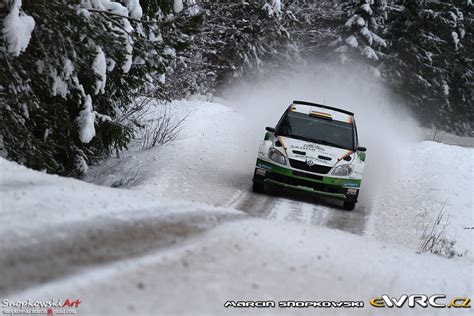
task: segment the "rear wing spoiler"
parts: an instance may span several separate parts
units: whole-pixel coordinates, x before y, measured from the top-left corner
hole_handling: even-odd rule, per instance
[[[295,100],[294,99],[293,104],[297,104],[313,106],[327,109],[332,110],[346,114],[353,116],[355,114],[349,111],[333,107],[325,105],[303,101],[299,101]]]

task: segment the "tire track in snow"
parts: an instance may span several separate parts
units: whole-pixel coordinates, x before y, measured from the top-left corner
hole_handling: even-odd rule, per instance
[[[286,200],[282,199],[281,199],[279,204],[283,207],[275,208],[271,212],[275,212],[279,210],[284,207],[285,207],[290,211],[286,213],[288,213],[284,219],[286,221],[301,222],[302,220],[302,203],[298,201],[294,201],[290,200],[286,202]],[[282,213],[281,210],[280,213]],[[282,203],[285,202],[287,203]]]
[[[284,199],[278,199],[275,205],[271,211],[271,212],[267,218],[271,220],[280,221],[288,221],[291,216],[291,210],[290,210],[292,205],[287,203]],[[293,208],[293,213],[295,212],[295,208]]]
[[[364,235],[366,228],[370,215],[370,209],[361,205],[360,207],[351,212],[343,210],[334,210],[328,221],[325,226],[349,232],[355,234],[360,235]]]
[[[314,206],[314,210],[312,214],[311,223],[312,225],[319,226],[326,226],[327,220],[329,216],[330,211],[332,210],[327,207],[323,206]]]
[[[277,191],[271,190],[268,195],[262,194],[255,194],[251,192],[244,193],[238,198],[229,203],[229,205],[250,215],[277,221],[282,221],[297,222],[314,226],[321,226],[340,230],[359,235],[364,235],[370,215],[370,208],[360,206],[353,211],[347,211],[338,206],[337,202],[324,199],[316,199],[315,197],[286,190]]]
[[[312,218],[314,213],[316,213],[316,209],[313,205],[305,203],[302,203],[301,207],[302,211],[302,221],[303,223],[311,225],[312,223]]]
[[[233,207],[246,213],[252,216],[264,218],[268,218],[277,201],[276,199],[270,196],[265,195],[261,195],[250,192],[246,193],[241,198],[234,202]]]

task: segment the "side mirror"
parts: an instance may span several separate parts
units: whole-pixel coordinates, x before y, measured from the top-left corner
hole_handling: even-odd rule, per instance
[[[367,150],[367,148],[365,147],[358,147],[358,149],[357,150],[362,152],[366,152]]]
[[[275,132],[275,128],[271,127],[266,127],[266,131],[274,133]]]

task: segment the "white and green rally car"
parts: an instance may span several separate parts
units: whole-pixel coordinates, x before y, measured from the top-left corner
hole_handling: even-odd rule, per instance
[[[293,101],[281,118],[275,128],[267,127],[264,141],[260,144],[253,180],[253,192],[263,192],[266,184],[295,189],[337,199],[344,201],[344,208],[352,211],[357,203],[364,167],[366,148],[359,147],[357,131],[353,113],[345,110],[318,104],[300,101]]]

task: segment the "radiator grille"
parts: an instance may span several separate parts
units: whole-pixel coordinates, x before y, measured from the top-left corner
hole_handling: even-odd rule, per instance
[[[325,166],[319,165],[314,165],[310,166],[303,161],[299,161],[294,159],[289,159],[289,160],[291,167],[298,169],[321,174],[326,174],[330,171],[332,167]]]

